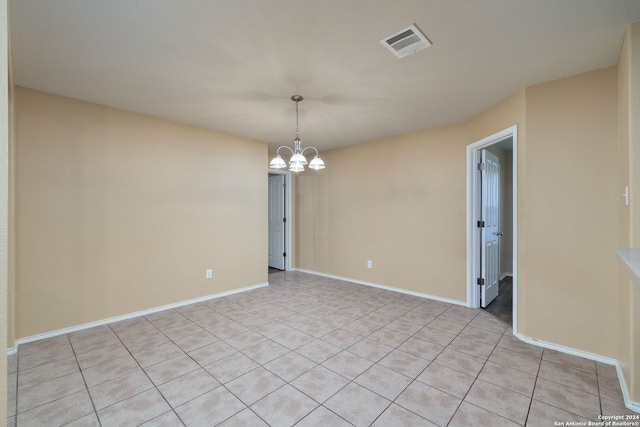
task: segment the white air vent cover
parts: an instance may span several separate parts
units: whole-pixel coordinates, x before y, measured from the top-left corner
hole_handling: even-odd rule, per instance
[[[426,37],[414,24],[382,40],[381,43],[389,49],[393,54],[399,58],[405,57],[418,51],[431,46],[431,42]]]

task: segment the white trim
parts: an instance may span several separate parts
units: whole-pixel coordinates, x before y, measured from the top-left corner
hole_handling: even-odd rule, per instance
[[[622,369],[621,365],[617,362],[615,366],[623,396],[624,402],[626,407],[632,411],[640,413],[640,402],[637,402],[630,400],[629,389],[626,383]]]
[[[514,331],[514,336],[525,342],[536,346],[550,349],[588,359],[606,364],[615,366],[618,378],[626,407],[636,412],[640,412],[640,403],[632,401],[630,399],[627,386],[624,377],[620,363],[616,359],[560,345],[528,337]]]
[[[285,251],[287,255],[285,258],[285,271],[292,271],[292,254],[294,253],[293,244],[293,226],[294,220],[292,208],[293,203],[292,194],[292,172],[269,168],[268,170],[268,174],[273,174],[284,175],[285,181],[285,216],[287,219],[285,223]]]
[[[512,204],[513,212],[512,227],[513,251],[512,255],[513,259],[512,264],[513,270],[512,274],[513,280],[513,333],[516,334],[518,330],[518,318],[517,314],[518,304],[518,207],[518,145],[517,141],[518,131],[518,126],[514,125],[508,128],[468,145],[467,150],[467,282],[467,306],[474,309],[479,307],[480,292],[476,283],[476,278],[480,276],[478,270],[479,266],[478,251],[474,249],[479,247],[479,237],[476,231],[475,223],[477,216],[478,202],[476,196],[478,192],[477,165],[480,150],[508,138],[512,137],[512,164],[513,170],[512,177],[513,197]]]
[[[15,347],[8,350],[8,355],[10,350],[15,353],[19,347],[19,345],[40,340],[83,330],[94,327],[147,315],[162,311],[176,308],[191,304],[202,302],[264,287],[269,286],[268,282],[263,283],[210,295],[152,308],[123,315],[100,320],[79,325],[48,332],[23,338],[20,338],[15,341]]]
[[[309,270],[297,268],[296,271],[334,279],[363,285],[401,293],[413,296],[435,300],[461,306],[465,306],[467,305],[465,301],[456,300],[425,294],[404,289],[363,281],[346,277],[333,275]]]
[[[17,344],[16,347],[11,347],[7,349],[7,356],[9,356],[17,354]]]
[[[513,333],[517,338],[529,344],[565,353],[611,365],[617,365],[617,360],[615,359],[592,353],[576,349],[537,339],[528,337],[519,333]]]

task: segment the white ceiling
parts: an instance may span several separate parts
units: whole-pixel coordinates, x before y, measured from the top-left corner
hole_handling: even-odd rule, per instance
[[[304,146],[314,145],[321,150],[464,121],[527,86],[616,64],[626,25],[640,20],[640,0],[146,0],[13,0],[10,5],[11,48],[14,84],[265,141],[273,148],[283,144],[290,145],[295,133],[295,105],[289,97],[298,93],[306,98],[300,105],[300,133]],[[415,22],[434,45],[403,59],[395,58],[379,41]]]

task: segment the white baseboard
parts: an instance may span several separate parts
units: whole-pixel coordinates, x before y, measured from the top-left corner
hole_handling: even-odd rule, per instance
[[[466,301],[460,301],[427,294],[421,293],[399,288],[363,281],[346,277],[333,275],[299,268],[296,271],[344,281],[363,285],[383,289],[405,294],[425,298],[439,301],[467,307]]]
[[[515,276],[512,274],[514,273],[509,272],[506,272],[502,273],[499,279],[499,280],[503,280],[505,278],[510,276],[511,277]]]
[[[100,320],[62,329],[52,331],[23,338],[20,338],[15,341],[15,346],[7,349],[7,355],[15,354],[18,351],[19,345],[48,338],[75,332],[94,327],[147,315],[162,311],[176,308],[191,304],[202,302],[264,287],[270,284],[266,282],[261,284],[245,287],[192,299],[157,307]]]
[[[541,347],[550,349],[603,363],[606,364],[615,366],[618,378],[622,392],[625,406],[629,409],[636,412],[640,412],[640,403],[630,400],[629,392],[619,361],[613,358],[607,357],[592,353],[548,342],[527,337],[516,331],[514,335],[519,339],[527,343]]]

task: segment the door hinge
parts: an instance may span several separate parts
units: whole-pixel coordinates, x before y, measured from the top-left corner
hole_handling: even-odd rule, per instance
[[[481,171],[485,169],[485,163],[479,163],[478,166],[478,170]]]
[[[478,221],[477,222],[477,227],[480,228],[484,228],[485,226],[485,222],[482,220]]]
[[[477,284],[480,286],[484,286],[485,282],[485,279],[483,278],[478,278],[477,280]]]
[[[283,257],[286,257],[286,252],[283,252]]]
[[[287,223],[286,222],[286,217],[284,217],[283,220],[283,222]]]

